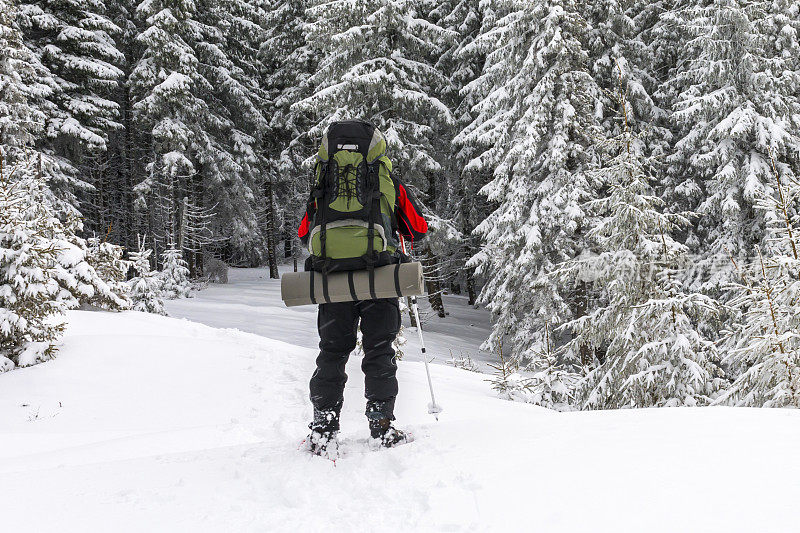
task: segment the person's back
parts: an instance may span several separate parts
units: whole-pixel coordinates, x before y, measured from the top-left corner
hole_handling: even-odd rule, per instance
[[[325,276],[334,271],[367,270],[405,260],[399,249],[399,238],[419,240],[427,233],[427,225],[416,201],[406,187],[391,175],[392,165],[386,154],[385,137],[371,124],[362,120],[333,123],[323,136],[315,168],[315,182],[298,234],[311,255],[304,266],[323,275],[323,287],[327,287]],[[357,329],[360,322],[364,355],[362,366],[365,377],[366,412],[372,437],[387,447],[407,441],[406,435],[392,426],[395,399],[398,393],[395,354],[392,345],[399,331],[401,321],[398,298],[320,304],[318,318],[321,351],[310,384],[310,397],[315,411],[308,442],[312,451],[319,454],[330,453],[336,439],[346,380],[345,365],[357,342]]]

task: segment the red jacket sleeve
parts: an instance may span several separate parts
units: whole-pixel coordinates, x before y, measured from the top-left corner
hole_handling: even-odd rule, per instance
[[[314,202],[308,204],[307,208],[302,220],[298,229],[298,236],[302,243],[306,246],[308,240],[310,221],[310,214],[314,214],[316,207]]]
[[[424,237],[428,230],[428,225],[421,213],[421,209],[416,199],[410,191],[401,183],[397,180],[397,216],[399,233],[404,237],[409,239],[413,242]]]

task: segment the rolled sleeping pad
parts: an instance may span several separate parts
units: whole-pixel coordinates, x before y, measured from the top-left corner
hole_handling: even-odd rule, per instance
[[[422,295],[424,291],[422,264],[417,262],[381,266],[374,269],[375,283],[375,298],[390,298],[394,297]],[[286,273],[281,277],[281,296],[287,307],[327,303],[324,294],[321,272],[308,272]],[[347,272],[339,272],[328,274],[328,296],[330,302],[342,302],[372,299],[369,282],[369,272],[365,270]]]

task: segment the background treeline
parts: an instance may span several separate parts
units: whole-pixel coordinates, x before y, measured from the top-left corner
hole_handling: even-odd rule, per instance
[[[729,402],[748,405],[800,405],[797,209],[800,173],[800,4],[794,0],[370,0],[297,1],[275,0],[0,1],[0,140],[7,160],[36,157],[61,215],[81,214],[84,233],[134,250],[145,235],[159,258],[171,244],[181,250],[193,274],[200,273],[204,254],[242,265],[275,264],[279,254],[299,254],[293,231],[308,190],[306,163],[324,127],[334,119],[369,118],[386,133],[397,175],[424,200],[432,237],[415,249],[427,268],[434,310],[446,314],[438,292],[445,288],[482,300],[494,314],[494,330],[485,347],[503,354],[496,386],[507,394],[552,407],[592,408]]]

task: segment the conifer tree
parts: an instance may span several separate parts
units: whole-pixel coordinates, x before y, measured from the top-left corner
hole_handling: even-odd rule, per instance
[[[7,359],[16,365],[25,366],[49,359],[56,352],[55,343],[63,330],[63,315],[66,309],[59,297],[62,289],[59,282],[64,272],[58,261],[59,249],[50,237],[60,224],[52,213],[43,179],[31,170],[32,165],[19,162],[8,168],[0,157],[0,357],[0,366],[9,370]]]
[[[481,77],[488,54],[494,50],[495,44],[492,40],[479,37],[488,33],[507,12],[511,7],[509,2],[479,2],[478,11],[474,12],[474,3],[465,1],[460,3],[463,9],[468,9],[464,20],[457,16],[458,8],[444,20],[458,24],[459,41],[453,58],[457,67],[452,76],[459,89],[459,102],[455,108],[454,116],[458,130],[452,141],[454,156],[459,172],[454,188],[460,191],[462,198],[457,202],[459,211],[456,220],[464,235],[465,261],[477,254],[481,247],[481,240],[474,230],[496,206],[480,193],[481,189],[491,181],[493,169],[491,165],[479,167],[468,164],[484,151],[486,144],[465,135],[469,125],[478,117],[477,105],[487,97],[492,88],[490,80]],[[477,305],[477,285],[474,266],[465,265],[465,281],[470,305]],[[473,25],[477,22],[479,27],[475,35]]]
[[[116,46],[123,59],[116,64],[121,71],[119,82],[109,97],[118,106],[119,122],[120,126],[107,132],[106,150],[92,157],[85,175],[92,189],[82,196],[80,208],[84,223],[84,235],[101,236],[104,242],[111,242],[131,249],[136,247],[136,235],[146,231],[146,218],[139,215],[134,207],[134,194],[133,187],[141,178],[146,157],[142,133],[134,126],[131,108],[133,102],[129,80],[131,71],[140,54],[140,48],[136,41],[138,31],[135,12],[138,2],[134,0],[107,0],[105,4],[107,16],[121,30],[114,35]]]
[[[720,295],[736,276],[729,255],[744,263],[758,244],[763,243],[768,223],[776,214],[754,208],[759,197],[774,195],[770,150],[782,162],[777,169],[784,183],[796,178],[797,158],[800,153],[798,92],[800,78],[792,66],[795,59],[776,51],[774,35],[769,35],[774,21],[769,3],[721,0],[708,3],[679,3],[679,8],[664,14],[665,20],[673,25],[684,39],[677,60],[681,67],[667,83],[665,90],[675,95],[673,119],[679,130],[678,140],[668,160],[672,176],[685,180],[667,185],[690,192],[697,204],[690,207],[699,213],[696,235],[690,235],[689,244],[704,256],[703,263],[713,274],[705,287]]]
[[[458,282],[465,284],[470,305],[475,305],[477,298],[473,268],[466,267],[466,261],[478,251],[480,244],[473,232],[489,210],[485,199],[477,192],[489,181],[490,175],[486,172],[472,172],[464,170],[464,166],[474,157],[474,150],[472,146],[459,143],[458,133],[469,125],[474,118],[472,108],[480,99],[480,95],[470,89],[470,84],[480,76],[487,53],[486,46],[475,45],[477,38],[487,26],[496,22],[495,9],[499,3],[476,0],[456,0],[442,3],[433,13],[441,17],[440,25],[452,33],[445,42],[445,51],[437,63],[437,67],[448,75],[451,82],[450,91],[445,93],[445,100],[453,112],[453,132],[447,136],[452,142],[444,149],[451,153],[444,194],[440,194],[436,212],[446,213],[458,230],[459,242],[451,242],[447,249],[437,252],[438,257],[447,257]]]
[[[231,254],[228,260],[237,264],[258,265],[264,256],[264,229],[258,218],[258,209],[266,203],[264,140],[269,133],[268,121],[265,114],[266,95],[260,86],[258,56],[259,46],[265,38],[264,26],[266,15],[259,0],[233,0],[215,1],[207,0],[198,3],[197,19],[205,31],[196,48],[200,62],[199,71],[209,84],[198,84],[199,95],[207,105],[206,129],[210,132],[214,145],[207,148],[206,160],[216,161],[214,165],[203,163],[205,199],[213,199],[215,215],[213,229],[215,237],[226,242]]]
[[[189,271],[187,264],[183,259],[181,250],[176,248],[175,245],[171,245],[162,253],[162,269],[160,273],[161,285],[161,293],[164,298],[169,299],[183,298],[188,297],[190,292]]]
[[[51,88],[37,82],[43,68],[34,54],[24,45],[22,33],[18,25],[18,9],[14,1],[0,0],[0,148],[7,166],[28,159],[37,137],[43,130],[45,114],[34,104],[36,98],[50,94]]]
[[[157,251],[178,240],[180,209],[185,197],[198,209],[214,210],[212,229],[217,240],[225,240],[231,254],[243,254],[256,261],[260,233],[254,207],[259,169],[259,140],[264,123],[260,108],[253,64],[253,46],[230,51],[234,36],[222,31],[226,26],[241,35],[243,44],[258,39],[257,24],[247,19],[249,3],[198,3],[180,0],[158,0],[142,2],[136,11],[143,28],[137,38],[144,50],[130,77],[136,123],[150,140],[145,177],[136,186],[140,207],[146,208],[150,233]],[[192,264],[201,263],[202,253],[192,257]]]
[[[87,240],[86,261],[96,272],[99,277],[104,281],[112,292],[124,301],[124,306],[118,306],[122,309],[130,308],[129,287],[125,282],[127,273],[131,266],[129,261],[123,259],[124,251],[122,247],[98,238],[91,238]]]
[[[259,50],[259,62],[261,66],[261,86],[266,94],[270,133],[265,136],[266,171],[268,182],[273,198],[266,203],[269,209],[264,211],[262,218],[283,235],[285,252],[298,260],[300,243],[296,235],[298,213],[304,212],[309,190],[310,171],[302,165],[313,149],[316,139],[307,132],[313,124],[312,112],[299,110],[294,104],[306,98],[312,89],[309,78],[316,69],[320,54],[305,38],[306,8],[310,5],[309,0],[273,0],[269,5],[265,26],[267,34]]]
[[[147,134],[151,144],[147,158],[146,177],[136,185],[140,205],[147,208],[149,230],[156,248],[177,240],[178,203],[185,197],[195,198],[202,193],[202,184],[194,182],[199,176],[193,149],[213,144],[203,126],[203,119],[208,110],[206,105],[196,94],[196,84],[207,84],[198,71],[199,60],[192,46],[203,33],[194,17],[196,8],[195,2],[180,0],[145,1],[138,6],[136,13],[144,27],[137,38],[144,51],[132,72],[129,80],[134,98],[133,110],[137,127]]]
[[[54,224],[51,231],[47,232],[47,238],[52,241],[57,250],[56,259],[62,269],[59,273],[58,280],[62,288],[59,298],[70,309],[74,309],[86,304],[110,310],[123,310],[129,307],[126,291],[115,288],[112,284],[117,280],[115,275],[108,280],[100,275],[89,261],[89,247],[87,241],[78,235],[81,229],[81,225],[79,220],[72,218],[63,223]]]
[[[737,293],[731,304],[743,314],[743,320],[734,326],[726,339],[726,346],[729,350],[729,362],[736,379],[720,402],[728,402],[738,406],[763,407],[800,407],[800,262],[800,244],[798,238],[796,211],[800,186],[798,182],[783,182],[776,164],[774,168],[775,196],[761,198],[757,204],[758,208],[768,212],[777,212],[779,216],[770,223],[766,254],[759,253],[758,260],[751,265],[743,265]]]
[[[561,268],[558,274],[576,282],[587,281],[597,295],[598,305],[586,315],[576,318],[564,327],[575,334],[566,349],[575,353],[586,347],[600,354],[601,364],[592,370],[581,385],[579,400],[584,409],[695,405],[708,404],[722,385],[716,347],[697,330],[697,317],[715,313],[716,303],[705,295],[684,291],[674,275],[685,259],[687,249],[672,238],[673,229],[689,223],[684,216],[662,213],[663,203],[654,193],[644,142],[631,131],[627,114],[627,99],[620,84],[621,133],[603,143],[601,150],[611,156],[609,162],[591,173],[609,189],[606,195],[588,202],[587,209],[598,214],[598,221],[588,234],[594,253],[574,260]]]
[[[47,70],[40,72],[39,83],[53,89],[40,97],[39,106],[46,114],[45,139],[40,146],[55,159],[47,160],[43,170],[48,176],[50,186],[62,202],[62,209],[78,208],[78,197],[92,188],[83,175],[94,156],[105,150],[108,133],[119,127],[117,104],[110,98],[117,85],[121,72],[117,65],[124,57],[115,47],[114,37],[120,30],[105,14],[105,3],[99,0],[78,0],[67,2],[55,0],[36,1],[21,0],[19,22],[25,33],[25,42]]]
[[[151,270],[150,257],[153,251],[145,247],[145,240],[141,238],[138,251],[130,252],[130,260],[136,276],[128,281],[133,310],[143,312],[166,315],[163,302],[161,298],[162,283],[158,273]]]
[[[588,56],[583,44],[585,25],[573,0],[510,2],[511,10],[477,39],[492,46],[481,77],[469,85],[470,90],[478,90],[485,96],[473,109],[477,118],[460,134],[459,143],[471,146],[476,153],[464,171],[489,173],[494,177],[480,192],[498,207],[475,229],[485,244],[470,262],[486,280],[481,297],[493,313],[494,327],[486,347],[496,346],[509,335],[510,356],[525,362],[545,350],[545,325],[551,329],[578,311],[579,299],[557,287],[547,276],[554,266],[579,254],[589,220],[581,205],[593,194],[593,186],[586,172],[593,164],[590,149],[592,132],[598,128],[593,109],[601,91],[587,70]]]
[[[307,80],[313,94],[296,104],[297,109],[315,114],[316,124],[309,132],[317,140],[327,125],[336,120],[361,119],[372,121],[386,136],[395,168],[394,174],[422,193],[429,191],[429,181],[442,169],[432,142],[438,128],[451,120],[450,110],[437,96],[439,88],[448,82],[432,64],[444,29],[426,21],[426,3],[418,0],[378,1],[314,0],[306,13],[311,20],[306,28],[311,46],[319,50],[320,60],[316,72]]]

